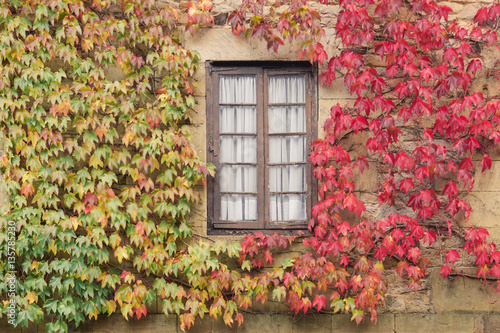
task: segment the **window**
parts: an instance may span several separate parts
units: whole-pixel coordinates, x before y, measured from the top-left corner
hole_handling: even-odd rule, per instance
[[[301,62],[245,63],[212,62],[207,64],[207,159],[216,166],[216,176],[208,182],[208,229],[210,233],[237,229],[249,230],[304,229],[307,225],[316,191],[309,159],[310,146],[316,135],[316,83],[312,65]]]

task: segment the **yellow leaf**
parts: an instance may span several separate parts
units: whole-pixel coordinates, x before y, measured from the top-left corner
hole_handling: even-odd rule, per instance
[[[98,168],[103,166],[103,162],[98,158],[97,158],[95,154],[93,154],[90,159],[89,161],[89,165],[97,169]]]
[[[35,291],[29,291],[31,292],[27,293],[26,297],[29,303],[29,304],[36,303],[38,300],[38,296]]]
[[[132,141],[133,137],[133,133],[129,131],[128,130],[122,138],[122,141],[125,146],[128,146],[131,141]]]
[[[74,230],[76,231],[79,225],[77,217],[72,217],[71,219],[72,225]]]
[[[48,247],[49,252],[51,251],[55,254],[57,254],[57,246],[55,244],[55,240],[52,240],[50,245]]]
[[[38,273],[38,267],[40,263],[41,262],[33,261],[32,264],[32,268],[36,270],[36,273]]]
[[[94,307],[94,311],[90,311],[89,315],[89,319],[93,319],[91,318],[94,317],[96,321],[98,317],[99,316],[97,316],[99,312],[98,313],[97,307]]]
[[[116,308],[116,302],[112,300],[108,300],[107,302],[108,308],[108,316],[115,312]]]

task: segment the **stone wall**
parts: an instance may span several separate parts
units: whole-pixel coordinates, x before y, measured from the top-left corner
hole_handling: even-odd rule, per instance
[[[357,325],[350,321],[349,315],[337,315],[315,314],[296,316],[292,316],[281,314],[245,314],[245,322],[239,327],[229,327],[218,321],[205,317],[202,321],[197,321],[195,326],[185,332],[196,333],[227,333],[232,332],[247,333],[296,333],[300,332],[321,333],[500,333],[500,314],[460,313],[452,313],[426,314],[379,314],[377,325],[368,321]],[[174,316],[168,317],[162,314],[151,314],[140,320],[132,319],[127,321],[117,313],[108,317],[104,317],[81,326],[72,332],[79,333],[181,333],[178,319]],[[21,329],[15,329],[6,323],[0,321],[1,333],[46,333],[44,325],[32,326]]]
[[[311,332],[392,332],[483,333],[500,332],[500,296],[487,285],[474,278],[475,273],[468,270],[468,261],[464,260],[464,276],[454,276],[444,280],[439,274],[439,267],[432,268],[420,291],[409,291],[404,281],[389,267],[387,274],[389,289],[386,302],[380,312],[377,325],[367,321],[358,326],[346,315],[315,314],[296,316],[288,314],[285,306],[272,302],[255,308],[245,316],[245,322],[241,327],[232,329],[224,325],[221,320],[217,321],[206,316],[201,322],[197,319],[196,325],[190,332]],[[206,159],[206,127],[205,62],[219,60],[298,60],[297,45],[288,45],[281,48],[278,53],[269,52],[263,43],[234,36],[225,21],[228,13],[240,4],[242,0],[213,0],[216,25],[210,28],[201,29],[194,37],[182,31],[182,40],[187,48],[197,50],[201,57],[200,67],[196,74],[198,85],[195,95],[197,103],[192,116],[193,140],[200,157]],[[476,174],[476,185],[468,197],[473,208],[469,223],[488,228],[493,240],[500,243],[500,154],[497,150],[492,156],[493,160],[492,168],[483,174]],[[148,315],[145,319],[125,321],[119,313],[92,321],[73,332],[138,332],[143,333],[180,332],[179,322],[176,316],[165,317],[162,313],[159,305],[148,308]],[[329,87],[319,87],[318,111],[319,115],[318,130],[322,136],[322,124],[328,115],[331,106],[337,103],[342,105],[353,103],[354,99],[345,88],[342,79],[338,79]],[[339,8],[334,5],[326,6],[317,4],[318,10],[322,16],[326,32],[324,43],[326,51],[331,55],[339,50],[333,27]],[[207,236],[206,190],[200,186],[201,202],[192,212],[189,221],[197,235]],[[373,206],[367,205],[368,212],[376,216],[380,213],[374,192],[377,176],[376,167],[371,167],[358,182],[358,189],[373,197]],[[442,2],[455,11],[455,17],[463,21],[471,21],[479,5],[474,0],[464,1]],[[33,325],[27,328],[15,329],[0,321],[0,332],[45,333],[44,325]],[[172,5],[185,12],[186,2],[168,1]],[[446,246],[455,247],[459,245],[452,240]],[[209,236],[213,239],[221,239],[225,236]],[[0,190],[0,201],[5,195]],[[186,13],[180,19],[186,22]],[[291,252],[282,255],[295,255]]]

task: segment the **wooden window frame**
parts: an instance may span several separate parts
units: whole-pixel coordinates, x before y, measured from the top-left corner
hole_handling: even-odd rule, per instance
[[[257,179],[257,207],[258,217],[257,221],[220,221],[220,185],[219,173],[207,179],[207,217],[208,223],[207,234],[228,234],[256,232],[273,233],[277,231],[284,233],[307,229],[308,221],[311,217],[312,208],[317,200],[317,182],[313,174],[313,169],[309,159],[312,143],[317,137],[317,66],[302,61],[292,62],[286,61],[258,62],[239,61],[237,62],[221,61],[214,62],[206,61],[206,98],[207,140],[207,162],[214,164],[217,172],[219,168],[219,75],[256,75],[257,94],[256,98],[257,120],[257,175],[265,175]],[[296,163],[306,165],[306,221],[270,221],[270,215],[269,200],[270,196],[268,183],[269,175],[269,132],[267,112],[268,102],[268,75],[285,75],[306,74],[306,130],[304,134],[306,139],[306,156],[305,163]],[[281,133],[274,133],[270,135],[278,135]],[[263,161],[262,156],[266,156]],[[227,135],[231,133],[223,133]]]

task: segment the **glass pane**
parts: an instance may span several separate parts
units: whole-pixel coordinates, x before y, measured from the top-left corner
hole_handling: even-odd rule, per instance
[[[221,197],[221,214],[220,219],[226,221],[243,221],[247,220],[252,221],[257,221],[257,195],[244,195],[222,194]]]
[[[269,166],[269,183],[271,192],[304,191],[306,190],[306,186],[305,171],[306,169],[305,165],[289,165],[285,166]]]
[[[256,137],[252,136],[220,136],[220,162],[233,163],[257,163],[257,141]]]
[[[257,167],[255,166],[224,165],[222,165],[219,172],[220,176],[220,191],[225,192],[257,192]]]
[[[306,120],[305,115],[306,113],[305,106],[270,106],[268,110],[269,133],[302,132],[306,132]]]
[[[271,221],[291,221],[298,220],[302,221],[306,220],[306,198],[305,194],[279,194],[275,195],[270,195],[270,217]]]
[[[305,75],[282,75],[278,76],[269,76],[269,103],[305,103]]]
[[[272,163],[295,162],[305,162],[305,147],[306,139],[304,135],[296,135],[292,136],[269,136],[269,162]]]
[[[256,80],[255,76],[230,76],[221,75],[219,78],[219,103],[256,103]]]
[[[220,106],[220,133],[237,133],[235,132],[244,133],[256,133],[257,124],[256,107],[254,106]]]

